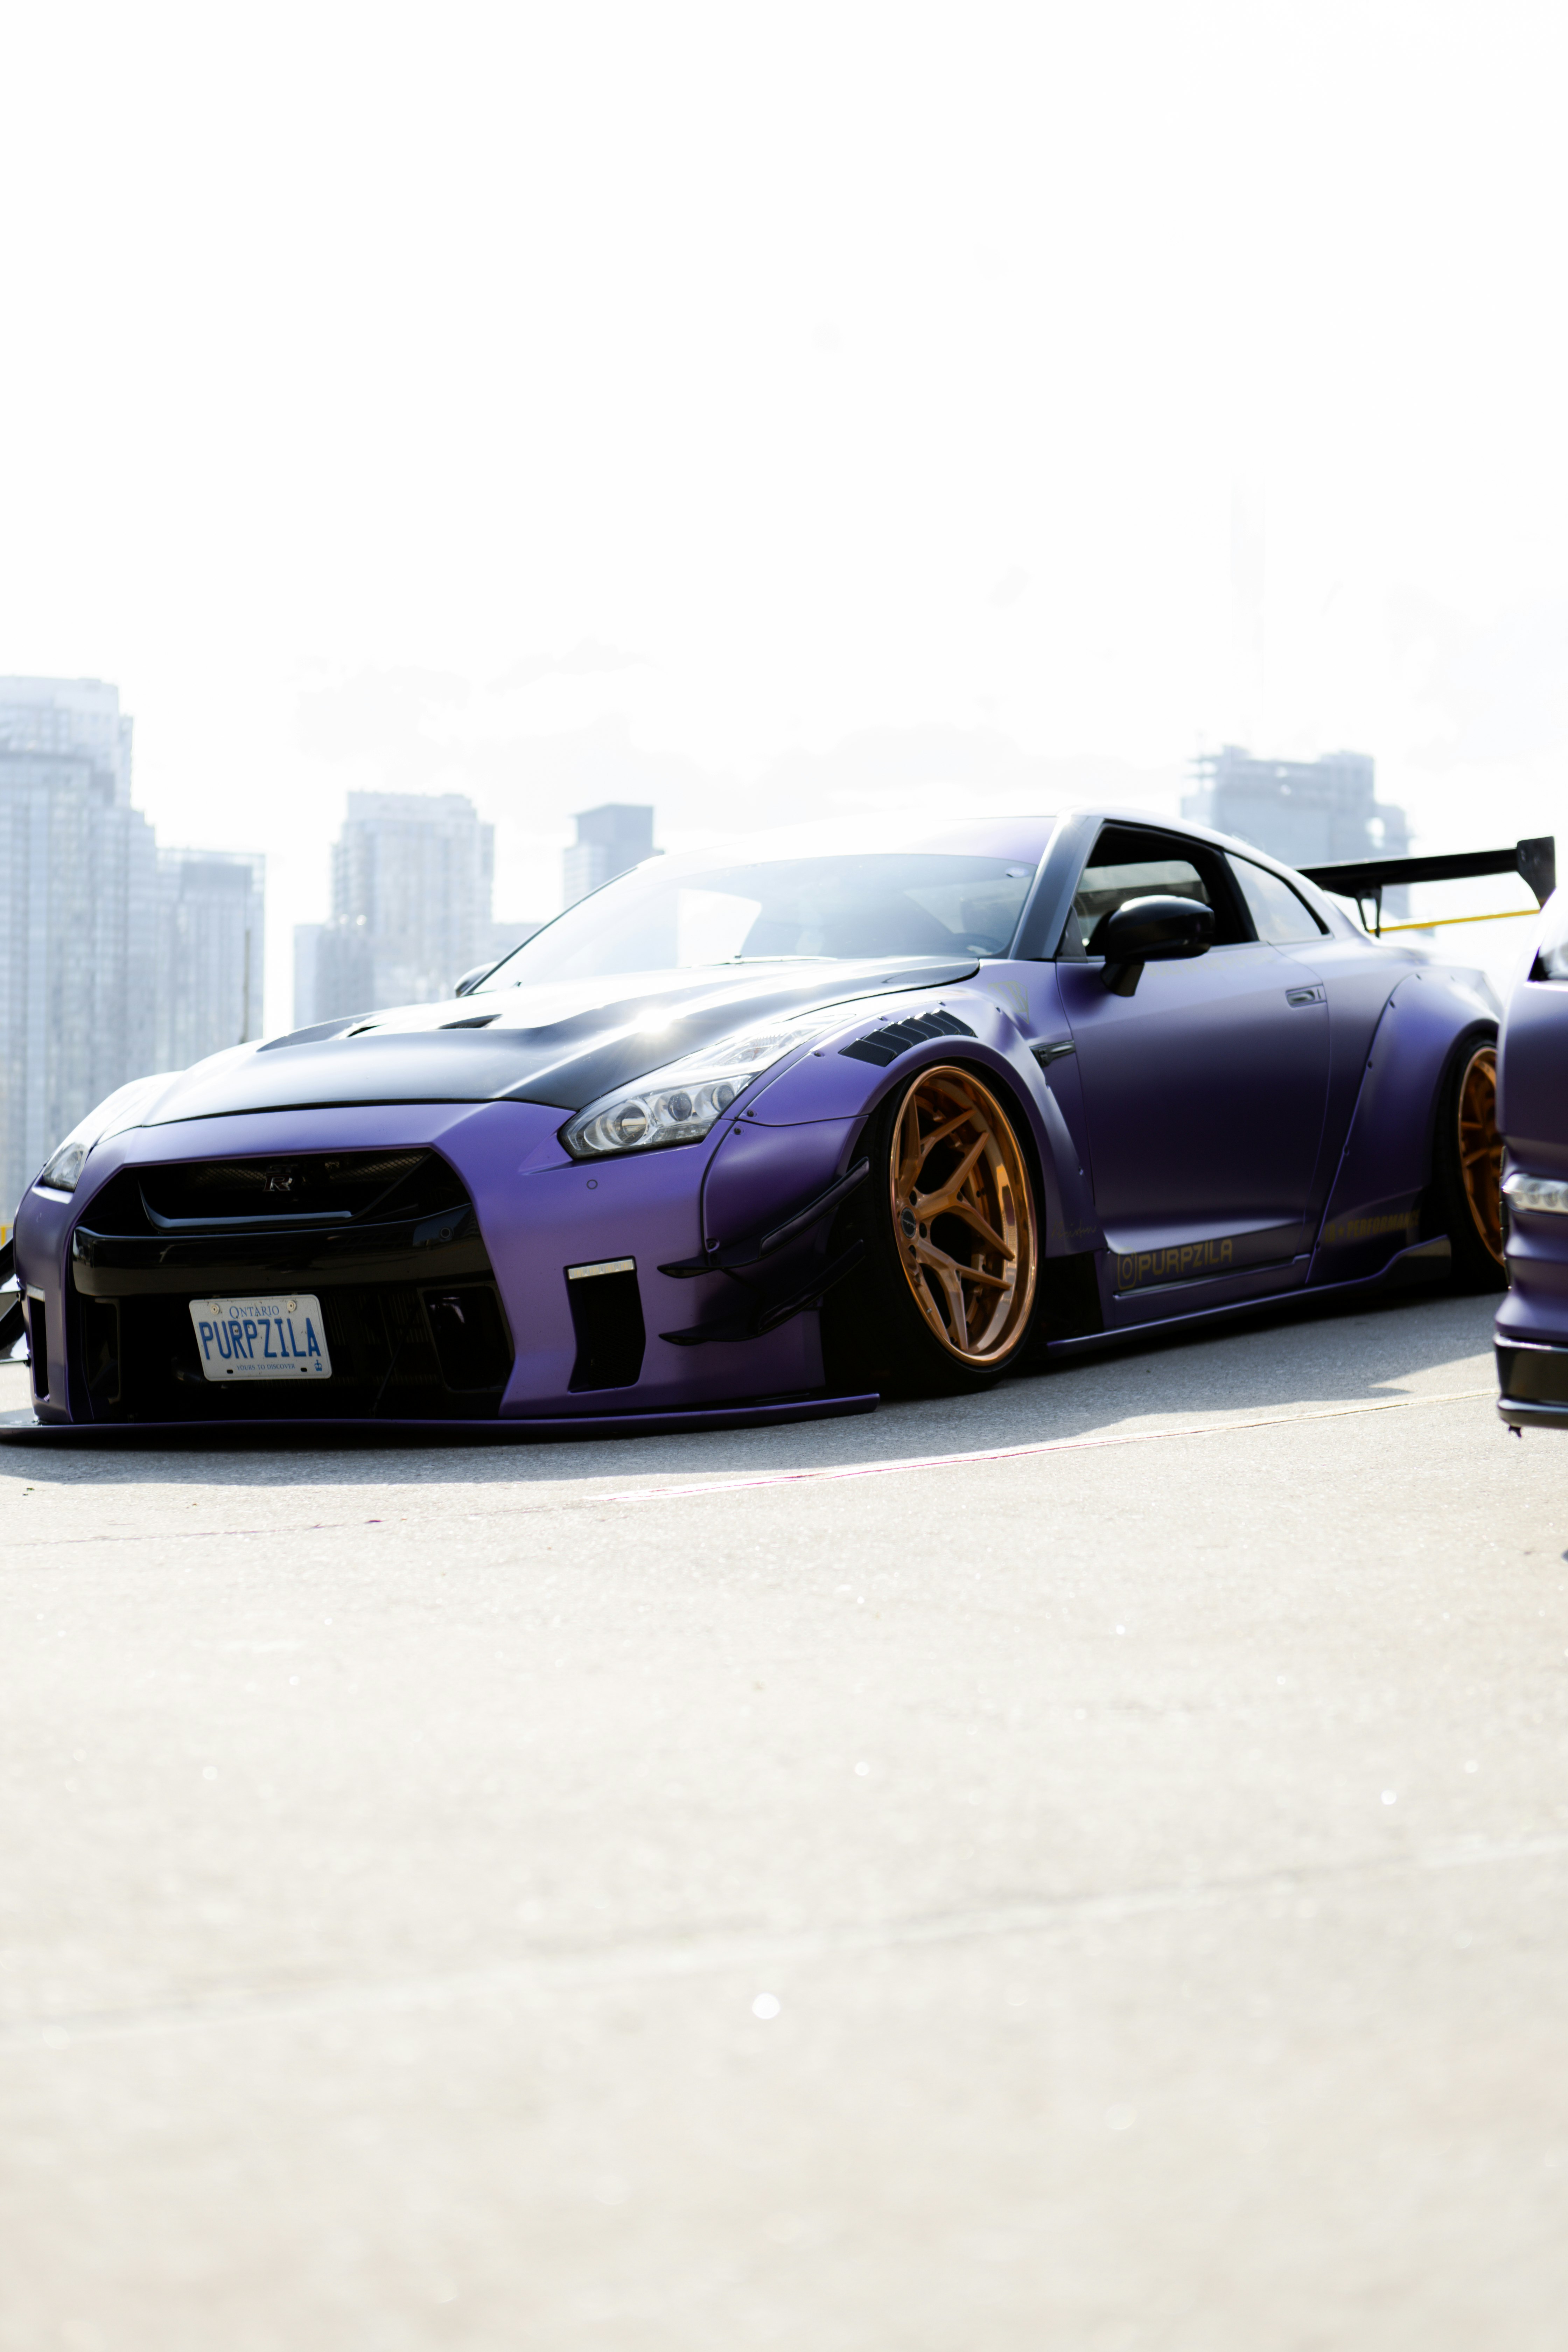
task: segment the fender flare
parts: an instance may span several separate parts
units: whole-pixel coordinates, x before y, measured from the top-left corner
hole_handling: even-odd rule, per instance
[[[901,1088],[920,1069],[942,1062],[965,1063],[1000,1091],[1031,1160],[1045,1228],[1044,1256],[1073,1255],[1106,1247],[1087,1169],[1047,1073],[1036,1059],[1016,1020],[981,986],[942,990],[942,1005],[963,1017],[963,1030],[923,1038],[881,1066],[853,1055],[844,1049],[866,1025],[866,1013],[858,1008],[856,1021],[820,1043],[822,1051],[797,1063],[759,1091],[748,1116],[729,1124],[705,1171],[705,1195],[730,1137],[751,1128],[761,1133],[816,1126],[825,1138],[830,1122],[843,1122],[831,1171],[820,1155],[801,1154],[811,1164],[745,1223],[761,1223],[770,1210],[784,1215],[831,1173],[843,1174],[861,1152],[864,1129],[894,1087]],[[905,1007],[878,1007],[881,1026],[906,1019]],[[1058,1073],[1062,1083],[1076,1084],[1076,1065],[1066,1056]],[[718,1233],[724,1220],[709,1218],[705,1202],[705,1233]]]
[[[1354,1279],[1375,1272],[1386,1260],[1418,1239],[1423,1198],[1432,1181],[1436,1101],[1455,1044],[1465,1032],[1480,1025],[1497,1029],[1496,1008],[1456,974],[1426,969],[1412,972],[1392,991],[1374,1031],[1352,1113],[1321,1224],[1309,1280],[1313,1283]]]

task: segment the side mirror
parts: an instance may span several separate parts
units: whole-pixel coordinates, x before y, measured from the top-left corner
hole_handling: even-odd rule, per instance
[[[1128,900],[1101,918],[1088,943],[1089,952],[1105,955],[1104,985],[1109,992],[1130,996],[1135,992],[1145,961],[1187,960],[1203,954],[1213,945],[1215,927],[1214,908],[1199,900],[1168,894],[1153,894]]]
[[[486,977],[494,967],[493,960],[470,968],[455,984],[452,992],[455,997],[462,997],[469,993],[478,982]]]

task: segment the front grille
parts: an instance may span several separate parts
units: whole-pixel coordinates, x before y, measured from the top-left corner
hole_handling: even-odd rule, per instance
[[[449,1163],[430,1150],[281,1155],[208,1161],[167,1163],[122,1170],[92,1202],[89,1214],[94,1228],[119,1234],[222,1233],[243,1229],[311,1229],[427,1216],[445,1209],[468,1206],[468,1196]]]
[[[273,1418],[479,1418],[496,1413],[514,1360],[511,1338],[470,1200],[456,1172],[436,1153],[416,1150],[167,1164],[121,1171],[89,1205],[72,1244],[74,1356],[89,1413],[100,1421],[224,1421]],[[310,1291],[320,1297],[332,1377],[318,1383],[207,1381],[203,1373],[189,1306],[193,1298],[284,1291]]]

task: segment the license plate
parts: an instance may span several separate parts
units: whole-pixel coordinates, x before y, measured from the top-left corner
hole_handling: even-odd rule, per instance
[[[310,1295],[192,1300],[190,1310],[204,1374],[211,1381],[331,1377],[331,1369],[319,1299]]]

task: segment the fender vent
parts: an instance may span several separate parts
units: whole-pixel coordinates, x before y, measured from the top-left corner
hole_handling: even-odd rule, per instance
[[[886,1067],[915,1045],[945,1035],[975,1036],[975,1032],[961,1019],[942,1010],[891,1024],[840,1049],[842,1055]]]

